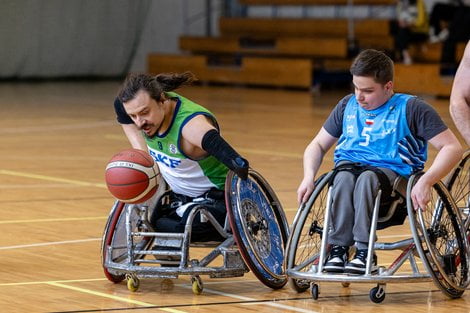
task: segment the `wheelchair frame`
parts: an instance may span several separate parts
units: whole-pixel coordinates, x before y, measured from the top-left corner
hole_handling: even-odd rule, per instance
[[[318,300],[319,290],[318,282],[341,282],[345,288],[352,282],[369,283],[377,283],[376,287],[371,289],[369,295],[372,302],[379,303],[385,299],[385,287],[388,282],[420,282],[433,280],[444,293],[451,298],[460,297],[469,283],[468,264],[470,257],[467,238],[463,235],[464,231],[459,212],[444,185],[440,183],[433,186],[433,210],[414,210],[410,195],[411,190],[420,175],[413,175],[408,182],[405,198],[407,211],[413,235],[411,238],[391,243],[373,242],[379,219],[380,198],[383,191],[379,190],[375,203],[371,221],[371,226],[365,274],[361,275],[335,274],[322,272],[328,250],[328,231],[323,231],[330,228],[330,209],[331,199],[329,183],[333,173],[329,172],[316,180],[315,189],[307,202],[300,207],[293,222],[286,252],[286,271],[291,287],[299,293],[311,288],[311,297]],[[387,268],[380,266],[377,273],[371,273],[374,250],[397,250],[402,250],[397,259]],[[412,275],[396,274],[399,269],[408,260],[412,270]],[[416,254],[420,257],[425,266],[427,273],[421,273],[415,258]],[[395,209],[399,200],[403,201],[403,197],[398,196],[390,208]],[[446,254],[446,249],[458,251],[458,255]],[[400,194],[394,187],[394,193]],[[447,222],[445,226],[441,221]],[[449,233],[452,238],[448,239]]]
[[[283,287],[287,282],[287,277],[283,271],[284,247],[288,237],[288,225],[280,203],[270,186],[259,173],[250,169],[248,178],[245,182],[230,171],[226,180],[226,193],[227,215],[224,226],[220,225],[213,215],[202,204],[194,206],[190,211],[183,233],[169,233],[157,232],[149,221],[151,207],[148,202],[141,204],[125,204],[117,200],[112,208],[104,231],[102,243],[102,262],[105,275],[111,282],[118,283],[127,278],[127,286],[130,291],[137,291],[140,284],[140,278],[176,278],[180,275],[190,275],[193,293],[200,294],[204,290],[201,275],[207,275],[212,278],[233,277],[242,276],[251,269],[264,284],[275,289]],[[191,243],[191,225],[199,212],[201,218],[212,224],[224,240],[216,243],[211,242]],[[272,245],[280,245],[277,250],[282,249],[282,256],[273,255],[274,262],[268,262],[259,257],[261,242],[265,242],[267,238],[273,234],[280,238],[280,242],[276,241]],[[190,247],[214,248],[209,253],[200,259],[190,259]],[[221,266],[211,265],[220,255],[223,260]],[[275,216],[274,222],[268,225],[265,221],[271,216]],[[162,197],[165,193],[160,193],[157,197]],[[247,202],[251,205],[247,211]],[[275,262],[281,264],[274,266]]]

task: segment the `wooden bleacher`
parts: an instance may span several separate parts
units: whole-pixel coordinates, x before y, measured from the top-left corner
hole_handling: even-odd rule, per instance
[[[348,36],[348,21],[344,19],[301,19],[293,18],[289,19],[231,18],[221,17],[219,21],[220,37],[182,36],[179,41],[180,49],[187,54],[179,56],[173,56],[158,54],[152,54],[148,59],[149,72],[188,70],[194,71],[201,81],[224,83],[263,85],[302,88],[311,88],[316,60],[330,59],[343,60],[348,58],[349,41]],[[388,21],[362,20],[355,25],[356,32],[369,41],[365,44],[376,46],[373,41],[388,44],[383,35],[388,33]],[[347,1],[331,1],[283,1],[263,2],[249,1],[241,3],[248,5],[269,4],[290,5],[309,4],[334,5],[347,4]],[[379,0],[381,4],[389,4],[388,0]],[[371,4],[365,0],[360,3]]]
[[[312,85],[312,62],[308,59],[263,58],[257,57],[258,58],[247,57],[242,59],[240,65],[210,65],[210,60],[208,56],[200,55],[178,55],[156,54],[157,53],[148,55],[149,72],[154,74],[162,72],[179,72],[190,71],[196,74],[199,80],[203,82],[207,82],[254,85],[264,86],[288,87],[309,89]]]
[[[393,50],[393,39],[390,33],[390,22],[385,19],[364,18],[354,20],[354,42],[350,41],[350,20],[343,18],[277,18],[241,17],[220,17],[219,22],[220,37],[180,36],[179,47],[185,54],[178,56],[151,54],[148,59],[150,72],[178,71],[191,70],[204,82],[227,83],[283,87],[312,88],[314,70],[335,73],[347,73],[353,57],[352,42],[356,51],[366,48],[372,48],[388,51]],[[440,44],[429,44],[410,47],[410,52],[416,64],[409,66],[396,65],[396,83],[397,91],[419,94],[425,93],[443,96],[449,95],[451,87],[448,80],[441,78],[439,74]],[[239,0],[242,5],[347,5],[349,0]],[[396,0],[353,0],[354,5],[393,5]],[[458,58],[462,56],[464,45],[459,45]]]
[[[416,94],[425,94],[446,97],[450,96],[452,85],[452,77],[440,75],[440,64],[439,64],[441,49],[441,44],[437,44],[428,44],[424,47],[414,46],[410,51],[415,61],[420,62],[411,65],[395,64],[395,90],[401,92]],[[456,57],[459,61],[463,56],[465,46],[464,42],[457,45]]]
[[[439,64],[415,64],[411,65],[395,64],[395,82],[394,80],[395,91],[400,92],[419,95],[425,94],[430,95],[446,97],[450,96],[450,92],[452,87],[452,77],[444,77],[440,75],[440,68]]]
[[[343,58],[347,57],[348,49],[348,41],[344,38],[307,38],[275,37],[272,39],[259,40],[253,39],[245,39],[238,37],[208,37],[182,36],[179,41],[180,49],[186,51],[198,54],[208,54],[212,53],[225,54],[251,55],[308,57],[318,57]]]
[[[349,35],[349,20],[340,18],[327,18],[323,19],[315,18],[232,18],[222,17],[219,21],[219,26],[222,37],[249,38],[254,38],[267,39],[288,37],[288,38],[339,39],[347,40]],[[354,39],[360,48],[369,48],[374,47],[378,49],[390,50],[393,46],[393,39],[390,35],[390,21],[383,19],[359,19],[354,21]]]
[[[442,45],[441,43],[427,43],[423,45],[419,44],[412,45],[409,52],[415,62],[420,63],[439,63],[441,55]],[[463,57],[465,47],[465,43],[458,43],[456,49],[456,59],[459,60]]]
[[[314,37],[331,36],[335,36],[344,37],[348,35],[348,20],[340,18],[327,18],[323,19],[317,18],[253,18],[221,17],[219,21],[219,25],[222,36],[233,36],[237,37],[242,36],[261,37],[270,38],[274,36]],[[354,21],[354,32],[356,37],[373,36],[389,36],[390,31],[389,26],[389,21],[382,19],[361,19]]]

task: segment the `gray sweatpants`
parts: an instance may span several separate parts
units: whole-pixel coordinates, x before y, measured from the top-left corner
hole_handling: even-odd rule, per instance
[[[330,244],[345,246],[351,246],[355,242],[358,249],[366,249],[369,239],[371,219],[375,201],[380,185],[377,175],[372,171],[364,171],[356,178],[354,174],[348,171],[340,171],[335,176],[332,189],[331,226],[328,240]],[[389,179],[392,186],[395,179],[398,175],[394,171],[384,168],[378,168],[386,174]],[[349,162],[340,162],[339,165],[344,164]]]

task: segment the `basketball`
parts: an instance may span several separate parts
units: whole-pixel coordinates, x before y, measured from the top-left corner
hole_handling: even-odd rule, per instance
[[[153,196],[158,188],[158,175],[160,175],[158,168],[149,154],[144,151],[136,149],[127,149],[116,154],[111,158],[106,167],[105,178],[108,189],[113,196],[119,200],[126,203],[140,203],[147,200]]]

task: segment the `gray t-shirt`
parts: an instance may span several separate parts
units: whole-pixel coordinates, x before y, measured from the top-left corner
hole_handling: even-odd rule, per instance
[[[416,97],[412,97],[407,101],[406,112],[407,124],[413,136],[427,141],[437,135],[444,131],[448,128],[433,107],[426,103],[423,99]],[[323,128],[331,135],[337,139],[341,136],[343,128],[343,117],[345,108],[348,101],[354,94],[349,94],[339,101],[339,102],[333,110],[323,125]]]

